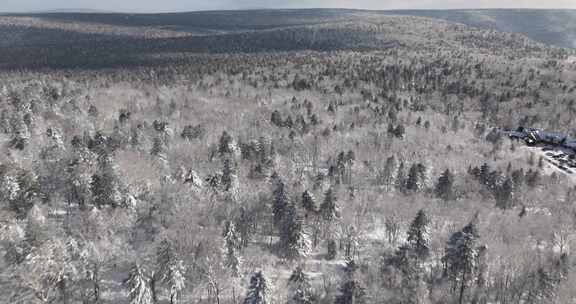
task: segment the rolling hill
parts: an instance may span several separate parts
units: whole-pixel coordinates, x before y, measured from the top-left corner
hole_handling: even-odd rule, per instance
[[[393,14],[418,16],[444,19],[449,21],[461,23],[472,26],[497,30],[524,34],[534,40],[547,44],[563,47],[576,48],[576,10],[542,10],[512,9],[493,9],[489,10],[412,10],[392,11]]]
[[[301,10],[256,10],[234,11],[211,11],[153,14],[97,13],[71,13],[61,12],[11,15],[15,16],[26,16],[59,22],[90,24],[98,24],[111,26],[134,27],[151,27],[192,33],[222,31],[229,32],[270,29],[292,26],[315,25],[330,22],[335,22],[359,20],[380,15],[403,15],[436,18],[482,28],[522,34],[536,41],[555,46],[576,48],[576,10],[545,10],[511,9],[455,10],[409,10],[373,11],[342,9],[303,9]]]
[[[434,18],[408,16],[406,11],[391,15],[383,12],[329,9],[315,10],[270,10],[202,12],[163,14],[116,14],[60,13],[0,16],[0,31],[1,41],[0,66],[5,68],[70,67],[92,68],[156,64],[165,62],[174,56],[214,53],[258,53],[274,51],[299,51],[380,50],[396,47],[423,49],[433,49],[439,46],[448,51],[482,52],[482,50],[515,56],[519,52],[545,50],[545,45],[532,41],[524,35],[491,31]]]

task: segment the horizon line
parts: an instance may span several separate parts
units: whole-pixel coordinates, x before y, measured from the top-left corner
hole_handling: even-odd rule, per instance
[[[173,10],[141,11],[115,11],[117,10],[71,8],[25,11],[4,11],[0,10],[0,14],[166,14],[185,13],[208,12],[223,12],[246,11],[277,11],[300,10],[339,10],[384,12],[403,11],[446,11],[503,10],[576,10],[576,8],[535,8],[513,7],[498,7],[476,8],[405,8],[383,9],[350,8],[342,7],[328,7],[292,8],[288,7],[282,8],[275,8],[255,7],[253,8],[223,9],[209,9],[187,10]]]

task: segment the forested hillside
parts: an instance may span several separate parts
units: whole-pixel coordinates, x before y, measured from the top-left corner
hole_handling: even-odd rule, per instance
[[[95,30],[101,31],[107,28],[115,28],[117,33],[126,32],[134,34],[136,29],[148,29],[148,36],[166,34],[170,32],[182,35],[193,34],[208,34],[237,32],[309,25],[318,25],[332,22],[361,21],[367,18],[389,15],[403,15],[434,18],[460,23],[475,27],[525,35],[536,41],[547,44],[561,47],[576,48],[576,10],[560,9],[486,9],[452,10],[404,10],[374,11],[343,9],[297,9],[295,10],[258,10],[236,11],[212,11],[154,14],[98,13],[65,13],[19,14],[11,16],[39,19],[45,24],[59,26],[82,25],[76,28],[84,31]]]
[[[437,18],[460,23],[476,27],[523,34],[537,41],[551,45],[570,48],[576,48],[576,10],[558,9],[554,10],[538,9],[485,9],[483,10],[405,10],[391,11],[390,14],[416,16]]]
[[[521,35],[480,29],[428,18],[377,15],[301,25],[298,20],[310,18],[294,12],[276,25],[256,14],[264,28],[182,34],[173,28],[159,29],[150,25],[101,23],[86,14],[87,27],[73,23],[45,22],[34,17],[0,17],[0,36],[9,38],[0,43],[0,271],[0,303],[236,303],[254,304],[277,303],[305,304],[318,303],[572,303],[576,298],[573,248],[576,235],[575,178],[556,170],[523,144],[512,142],[492,129],[534,126],[576,135],[576,51],[546,46]]]

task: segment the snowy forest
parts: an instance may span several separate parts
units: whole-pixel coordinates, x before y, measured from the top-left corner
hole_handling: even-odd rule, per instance
[[[292,304],[573,303],[576,299],[576,258],[572,249],[576,244],[576,176],[551,166],[542,151],[508,139],[496,130],[535,126],[576,136],[576,50],[537,43],[525,36],[422,17],[361,15],[351,19],[301,13],[277,20],[278,25],[257,30],[224,32],[223,26],[197,32],[138,24],[131,25],[21,16],[0,17],[0,86],[0,303],[125,304]]]

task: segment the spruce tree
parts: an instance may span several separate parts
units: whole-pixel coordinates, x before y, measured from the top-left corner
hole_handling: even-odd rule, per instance
[[[401,124],[399,124],[394,130],[394,136],[400,139],[404,138],[405,136],[405,127]]]
[[[403,299],[402,303],[426,303],[428,293],[426,284],[424,279],[427,275],[424,269],[423,264],[411,244],[404,244],[398,248],[394,255],[385,260],[385,266],[383,269],[389,277],[393,278],[390,284],[399,291],[398,296]]]
[[[265,278],[260,270],[252,275],[248,289],[247,294],[242,304],[267,304],[269,300],[269,288]]]
[[[257,140],[256,147],[257,159],[260,163],[261,164],[266,164],[269,160],[270,154],[269,147],[273,146],[272,145],[271,140],[266,137],[262,136]]]
[[[399,166],[397,172],[396,171],[395,185],[398,190],[403,191],[406,189],[406,185],[405,166],[403,161],[401,161]]]
[[[294,124],[292,117],[289,114],[284,121],[283,124],[283,126],[288,128],[292,128]]]
[[[227,133],[229,132],[224,131],[221,136],[219,140],[218,149],[218,153],[222,156],[228,154],[232,154],[234,153],[233,148],[233,140],[232,136]]]
[[[185,268],[182,260],[177,260],[169,265],[167,274],[162,278],[162,282],[168,285],[170,290],[170,304],[175,304],[181,296],[182,292],[185,287]]]
[[[319,212],[323,219],[329,222],[331,222],[339,217],[339,213],[337,205],[337,200],[336,196],[332,187],[330,187],[325,194],[323,202],[320,206]]]
[[[329,260],[333,260],[336,258],[338,249],[336,241],[332,239],[331,239],[327,241],[327,250],[326,259]]]
[[[407,242],[411,248],[420,259],[425,259],[429,256],[430,252],[430,238],[429,227],[430,221],[427,216],[424,210],[422,209],[418,211],[416,216],[410,225],[407,234]]]
[[[221,184],[223,188],[224,191],[231,191],[234,187],[234,181],[236,177],[234,171],[233,165],[230,159],[226,158],[225,160],[224,158],[224,164],[222,172],[221,180]]]
[[[400,271],[402,281],[410,282],[413,278],[418,273],[419,269],[418,257],[412,247],[408,244],[404,244],[399,247],[394,254],[394,255],[387,259],[386,264],[392,266]]]
[[[130,133],[130,145],[135,148],[139,147],[144,141],[144,137],[142,127],[143,126],[139,125],[131,128]]]
[[[353,257],[356,252],[358,245],[358,238],[357,231],[355,227],[351,225],[350,225],[346,227],[345,226],[344,237],[344,255],[346,259],[353,259]]]
[[[78,204],[82,209],[86,207],[92,196],[91,187],[92,178],[88,172],[88,167],[81,163],[76,163],[68,168],[68,176],[67,197],[70,202],[74,202]]]
[[[240,207],[239,215],[236,220],[235,223],[238,233],[240,240],[240,248],[244,248],[247,247],[251,238],[253,233],[254,222],[254,216],[243,206]]]
[[[122,198],[122,194],[120,188],[120,181],[117,170],[112,158],[108,156],[103,156],[100,162],[100,174],[97,174],[92,177],[91,188],[95,205],[98,207],[108,206],[117,207],[120,205]]]
[[[396,160],[394,156],[389,156],[386,161],[383,169],[379,174],[378,179],[378,183],[381,185],[389,186],[393,184],[394,180],[394,175],[396,171]]]
[[[278,127],[282,127],[283,125],[283,120],[281,114],[278,110],[275,110],[271,115],[271,117],[270,122],[273,124]]]
[[[387,127],[387,133],[389,138],[392,138],[390,137],[394,136],[395,127],[394,126],[392,123],[389,123]]]
[[[305,210],[309,213],[313,214],[317,212],[317,208],[318,208],[314,197],[312,193],[307,190],[305,190],[302,195],[302,205]]]
[[[486,163],[484,163],[480,168],[479,174],[479,178],[481,183],[487,185],[488,183],[489,177],[491,170],[490,166]]]
[[[184,275],[186,270],[182,260],[178,259],[175,251],[171,243],[167,240],[163,240],[160,244],[157,253],[157,270],[154,275],[154,280],[158,279],[169,287],[170,295],[170,303],[174,304],[176,300],[180,297],[181,293],[185,286],[185,279]],[[156,291],[152,290],[153,299]]]
[[[273,192],[273,204],[272,208],[274,225],[277,227],[280,227],[285,214],[286,209],[289,203],[289,199],[286,191],[285,184],[279,178],[276,183],[276,187]]]
[[[153,143],[150,153],[152,156],[156,156],[158,157],[165,158],[164,152],[165,152],[164,144],[161,138],[157,137],[155,137],[153,141]]]
[[[12,140],[10,142],[10,146],[15,149],[22,150],[28,145],[30,138],[30,133],[28,125],[25,123],[23,118],[21,114],[13,116],[12,127],[13,132],[12,136]]]
[[[228,269],[230,272],[232,277],[240,277],[241,273],[242,260],[241,259],[238,253],[237,249],[236,249],[229,244],[226,245],[223,263],[224,267]]]
[[[389,244],[393,244],[394,245],[397,243],[398,239],[398,235],[400,230],[400,226],[399,219],[394,215],[390,216],[387,216],[385,220],[385,225],[386,233]]]
[[[7,108],[4,108],[0,113],[0,132],[6,134],[10,132],[11,128],[10,122],[9,111]]]
[[[463,304],[465,292],[470,286],[471,282],[475,281],[477,276],[479,262],[480,246],[477,245],[479,237],[474,219],[460,231],[453,234],[448,241],[444,256],[442,260],[445,266],[445,273],[452,282],[455,290],[459,290],[458,303]]]
[[[128,290],[130,300],[130,304],[152,304],[153,302],[152,293],[150,288],[149,281],[140,266],[136,264],[132,268],[129,275],[128,279],[124,283]]]
[[[225,225],[223,236],[224,240],[224,251],[223,264],[231,273],[234,278],[240,276],[241,260],[239,256],[238,251],[242,246],[240,236],[236,231],[236,227],[234,223],[228,221]]]
[[[286,209],[282,225],[280,228],[280,248],[287,258],[294,259],[302,257],[306,257],[309,253],[311,245],[309,238],[305,231],[301,220],[294,205],[290,204]]]
[[[450,170],[446,169],[443,174],[439,177],[437,185],[436,184],[435,192],[437,196],[438,197],[446,201],[450,200],[454,198],[454,192],[453,188],[454,182],[454,176]]]
[[[405,189],[409,191],[418,191],[419,189],[420,184],[419,180],[420,176],[418,165],[419,164],[413,164],[410,168],[406,182]]]
[[[224,229],[222,235],[226,244],[230,244],[233,248],[240,249],[241,247],[241,239],[239,234],[237,231],[236,225],[235,223],[230,221],[226,221],[224,227]]]
[[[288,280],[288,304],[311,304],[315,302],[314,296],[312,292],[312,288],[307,275],[303,271],[302,266],[297,266],[295,270],[292,273]]]
[[[423,163],[418,163],[417,165],[418,179],[418,190],[426,190],[430,185],[430,179],[428,175],[429,170],[428,169]]]
[[[88,115],[93,118],[97,118],[99,115],[99,111],[97,107],[93,105],[90,105],[87,112],[88,112]]]

